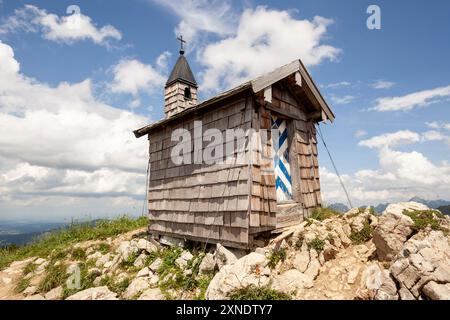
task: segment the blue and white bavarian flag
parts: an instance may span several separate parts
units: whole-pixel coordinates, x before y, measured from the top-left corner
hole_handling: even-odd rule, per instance
[[[272,115],[272,151],[274,162],[274,169],[276,181],[276,187],[277,201],[280,202],[292,200],[292,180],[289,161],[289,156],[288,133],[286,120],[284,120]]]

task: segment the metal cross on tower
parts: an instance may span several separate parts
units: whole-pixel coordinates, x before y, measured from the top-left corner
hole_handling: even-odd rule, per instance
[[[184,46],[184,45],[186,42],[183,38],[182,34],[181,36],[176,39],[179,40],[181,44],[180,54],[183,55],[185,53]]]

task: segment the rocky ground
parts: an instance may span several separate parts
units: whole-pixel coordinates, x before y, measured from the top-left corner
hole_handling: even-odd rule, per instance
[[[248,252],[226,248],[220,245],[207,247],[189,244],[169,239],[162,243],[147,239],[144,228],[114,238],[80,243],[66,250],[53,252],[49,257],[34,257],[21,261],[16,261],[0,272],[0,299],[66,300],[135,299],[144,300],[181,299],[347,299],[407,300],[414,299],[450,299],[450,219],[418,202],[391,204],[381,216],[377,216],[369,209],[353,209],[342,215],[333,215],[326,211],[318,213],[315,217],[266,240],[265,245]]]

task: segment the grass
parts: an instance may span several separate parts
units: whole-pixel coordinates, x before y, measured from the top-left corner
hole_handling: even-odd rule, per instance
[[[95,251],[97,251],[104,255],[105,254],[106,254],[111,251],[111,246],[109,244],[105,243],[101,243],[95,246]]]
[[[285,261],[287,256],[286,250],[283,248],[278,248],[280,249],[275,249],[271,251],[268,257],[267,257],[269,261],[268,266],[273,270],[280,261]]]
[[[69,276],[67,273],[67,269],[65,265],[61,264],[56,266],[52,264],[48,264],[50,265],[46,268],[46,273],[44,278],[40,281],[38,288],[38,292],[45,293],[59,286],[64,285]]]
[[[31,262],[27,264],[24,268],[22,272],[23,276],[25,276],[29,274],[30,273],[34,272],[37,268],[38,266],[33,262]]]
[[[4,248],[0,248],[0,271],[8,266],[11,262],[25,259],[31,257],[41,257],[46,258],[54,251],[60,251],[76,243],[90,240],[103,239],[120,234],[146,226],[149,223],[147,217],[142,217],[135,219],[125,216],[116,219],[109,221],[103,220],[98,222],[94,225],[87,223],[72,223],[69,227],[58,230],[36,240],[28,245],[20,247],[12,246]]]
[[[440,230],[444,231],[440,224],[439,218],[445,217],[440,212],[432,210],[413,211],[409,211],[405,210],[403,213],[408,216],[413,220],[414,224],[412,228],[415,233],[429,226],[433,230]]]
[[[21,293],[30,286],[30,279],[28,278],[21,278],[14,289],[16,293]]]
[[[373,227],[367,222],[365,222],[362,229],[359,231],[355,231],[351,233],[350,238],[354,244],[362,244],[370,240],[373,236]]]
[[[63,284],[63,297],[64,299],[80,291],[81,291],[94,287],[93,283],[96,277],[100,275],[102,273],[89,272],[89,269],[93,267],[96,264],[92,261],[87,261],[89,262],[84,262],[77,265],[80,269],[80,287],[75,289],[71,289],[67,288],[67,284]]]
[[[310,217],[312,219],[320,221],[323,221],[330,218],[341,215],[340,213],[328,207],[320,207],[315,209]]]
[[[130,254],[127,259],[120,262],[120,268],[124,269],[122,270],[127,270],[131,268],[134,268],[134,264],[139,255],[136,251],[135,253]]]
[[[74,248],[71,254],[72,258],[78,261],[84,261],[86,258],[86,251],[81,248]]]
[[[308,248],[310,249],[314,249],[319,253],[324,250],[325,245],[325,241],[319,238],[316,238],[312,240],[308,243]]]
[[[103,278],[101,282],[101,286],[107,286],[109,290],[110,290],[120,295],[124,293],[130,284],[130,279],[126,278],[118,282],[116,281],[111,277],[107,276],[108,277]]]
[[[232,291],[229,296],[230,300],[290,300],[292,299],[290,295],[277,291],[268,286],[263,286],[259,287],[254,285],[250,285],[250,286]]]

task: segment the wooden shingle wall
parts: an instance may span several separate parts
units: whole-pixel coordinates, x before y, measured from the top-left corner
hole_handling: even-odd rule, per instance
[[[162,128],[149,134],[150,148],[150,165],[149,198],[150,232],[155,234],[168,235],[206,242],[214,243],[219,242],[236,247],[248,245],[249,236],[249,216],[250,170],[249,161],[240,163],[212,164],[187,164],[177,165],[172,162],[171,157],[172,147],[179,142],[171,142],[172,132],[180,127],[190,131],[192,138],[192,151],[194,140],[194,121],[202,121],[202,133],[209,129],[219,129],[224,133],[227,128],[239,128],[246,130],[251,128],[252,112],[251,98],[241,97],[223,106],[219,106],[213,110],[206,113],[181,118]],[[203,150],[211,142],[205,140],[202,144]],[[238,145],[235,141],[235,152]],[[190,155],[193,162],[193,151]],[[247,148],[246,154],[250,153]]]

